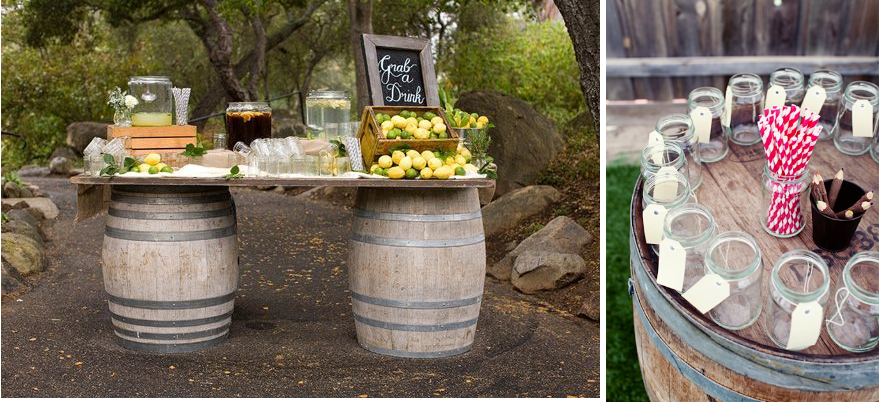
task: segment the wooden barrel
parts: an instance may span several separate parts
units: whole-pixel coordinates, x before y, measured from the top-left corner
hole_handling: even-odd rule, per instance
[[[743,330],[729,331],[715,324],[708,315],[700,313],[677,293],[656,283],[658,259],[644,241],[641,201],[643,180],[638,180],[631,206],[631,263],[633,311],[636,344],[646,390],[653,401],[691,401],[704,400],[739,401],[813,401],[830,400],[853,401],[877,401],[879,397],[879,348],[863,353],[850,353],[838,347],[823,328],[815,345],[798,353],[776,347],[765,333],[766,305],[759,320]],[[821,255],[828,263],[833,283],[838,281],[848,257],[859,251],[878,248],[878,213],[869,212],[864,217],[855,239],[846,253],[830,253],[816,248],[811,239],[811,222],[800,235],[787,239],[779,239],[765,233],[759,221],[759,194],[763,152],[761,145],[734,148],[723,161],[705,166],[707,173],[697,198],[712,211],[719,230],[742,230],[756,238],[762,252],[764,272],[762,296],[764,301],[768,298],[768,280],[773,265],[783,252],[793,249],[810,249]],[[812,159],[813,169],[834,173],[847,157],[852,171],[869,172],[879,169],[868,156],[844,157],[828,143],[816,148]],[[877,175],[865,174],[856,179],[869,188],[879,179]]]
[[[486,254],[481,213],[477,189],[385,189],[359,188],[352,227],[349,254],[350,289],[358,341],[366,350],[387,355],[414,358],[435,358],[456,355],[470,350],[475,334],[483,291]]]
[[[104,280],[114,333],[122,347],[146,352],[177,353],[203,349],[222,343],[229,331],[238,279],[236,220],[234,205],[228,187],[128,186],[112,186],[111,201],[107,217],[102,255]]]

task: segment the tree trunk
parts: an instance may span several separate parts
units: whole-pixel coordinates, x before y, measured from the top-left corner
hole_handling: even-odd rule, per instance
[[[256,100],[259,98],[258,91],[259,80],[263,75],[265,64],[265,60],[267,40],[266,33],[263,22],[258,15],[252,15],[251,22],[255,34],[254,59],[250,72],[248,89],[250,100]]]
[[[600,7],[599,0],[554,0],[564,20],[573,43],[577,61],[580,67],[581,76],[580,83],[588,108],[593,119],[594,127],[598,140],[601,136],[600,129],[599,112],[600,102],[600,62],[599,58],[600,52]]]
[[[362,50],[361,40],[361,34],[372,34],[372,12],[373,0],[348,0],[348,12],[350,20],[350,38],[351,50],[353,55],[355,68],[356,80],[357,115],[359,115],[365,106],[370,104],[364,54]]]
[[[231,59],[233,51],[232,47],[233,37],[232,31],[218,9],[217,0],[200,0],[208,16],[208,21],[205,27],[206,31],[202,39],[210,60],[229,99],[236,101],[240,101],[249,99],[249,93],[240,83]]]

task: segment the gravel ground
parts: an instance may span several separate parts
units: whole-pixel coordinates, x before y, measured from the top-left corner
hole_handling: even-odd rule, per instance
[[[100,216],[78,223],[73,223],[76,191],[64,178],[31,179],[52,197],[62,211],[58,218],[43,227],[49,239],[48,271],[30,279],[32,288],[2,300],[2,397],[307,397],[312,396],[431,397],[599,396],[599,324],[575,316],[533,297],[515,292],[510,285],[488,279],[473,351],[445,359],[415,360],[388,357],[365,351],[357,344],[349,300],[346,261],[346,239],[350,221],[348,210],[329,208],[272,192],[241,190],[234,192],[239,213],[240,282],[229,340],[211,350],[179,355],[148,355],[125,350],[114,343],[100,269],[100,257],[104,218]]]

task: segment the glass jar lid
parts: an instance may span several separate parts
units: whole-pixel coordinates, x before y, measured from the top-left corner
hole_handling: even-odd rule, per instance
[[[347,91],[329,90],[320,90],[316,91],[310,91],[307,95],[307,99],[349,99],[349,95]]]
[[[826,298],[830,284],[829,269],[825,261],[817,254],[809,250],[799,249],[786,252],[777,261],[772,271],[772,284],[779,293],[794,304],[802,302],[818,301],[823,302]],[[787,280],[781,275],[790,275],[793,279]]]
[[[170,78],[166,76],[133,76],[129,77],[129,84],[151,84],[158,83],[167,84],[171,84]]]
[[[663,228],[665,238],[668,238],[679,242],[684,248],[693,247],[708,241],[712,236],[715,230],[715,222],[709,209],[701,204],[695,203],[685,203],[668,211],[665,217]]]

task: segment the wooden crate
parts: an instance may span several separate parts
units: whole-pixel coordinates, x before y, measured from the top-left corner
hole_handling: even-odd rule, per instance
[[[438,150],[452,151],[456,149],[460,140],[458,136],[452,128],[442,108],[438,107],[414,106],[365,106],[357,134],[360,139],[362,156],[366,167],[370,166],[376,158],[389,152],[398,147],[406,147],[421,152],[427,150],[433,151]],[[447,127],[448,139],[387,139],[382,134],[381,128],[376,118],[377,113],[395,115],[404,110],[414,111],[420,114],[431,112],[442,118]]]
[[[187,144],[191,143],[196,144],[196,127],[191,125],[179,126],[175,125],[159,127],[122,127],[109,125],[107,131],[107,139],[109,140],[120,137],[129,137],[125,146],[131,155],[142,155],[152,153],[160,153],[183,152]]]

